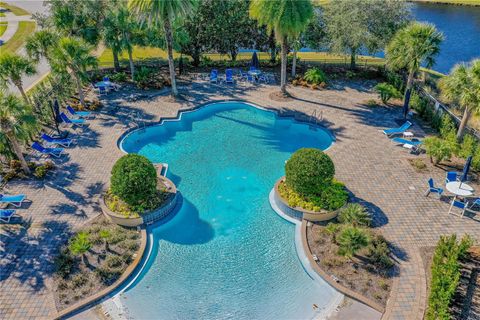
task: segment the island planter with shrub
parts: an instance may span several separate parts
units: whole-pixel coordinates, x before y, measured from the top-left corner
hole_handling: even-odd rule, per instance
[[[326,88],[327,84],[327,77],[324,71],[316,67],[307,70],[303,77],[298,77],[292,81],[292,85],[297,86],[309,87],[314,90]]]
[[[146,158],[140,155],[134,154],[128,154],[119,159],[113,167],[110,182],[110,187],[105,194],[101,203],[101,207],[103,212],[110,220],[119,225],[129,227],[135,227],[145,224],[149,224],[162,219],[169,215],[175,207],[177,202],[177,194],[175,184],[167,178],[157,174],[157,170],[153,164]]]
[[[335,170],[333,162],[328,155],[318,149],[307,148],[297,150],[286,163],[285,168],[286,176],[278,180],[275,185],[274,192],[274,199],[278,207],[286,214],[298,220],[305,219],[311,221],[326,221],[334,218],[338,215],[338,210],[346,205],[348,198],[348,193],[344,185],[334,178]]]

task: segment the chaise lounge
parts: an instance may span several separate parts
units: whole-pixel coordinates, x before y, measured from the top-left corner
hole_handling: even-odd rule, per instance
[[[7,204],[11,204],[17,207],[19,207],[21,206],[23,201],[26,199],[26,195],[22,194],[14,195],[8,195],[0,194],[0,203]]]
[[[412,123],[408,121],[406,121],[401,127],[397,128],[392,128],[383,130],[383,133],[390,137],[391,136],[397,134],[401,134],[408,130]]]
[[[62,148],[46,148],[41,145],[37,142],[34,142],[32,145],[32,149],[33,149],[41,154],[48,155],[50,155],[58,158],[59,157],[64,154],[63,153],[64,149]]]

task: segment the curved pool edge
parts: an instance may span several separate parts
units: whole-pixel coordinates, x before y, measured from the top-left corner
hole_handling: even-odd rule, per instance
[[[274,195],[275,191],[273,188],[269,194],[269,200],[271,208],[283,219],[295,225],[295,245],[297,256],[305,272],[315,281],[325,283],[335,290],[336,293],[332,299],[332,301],[324,307],[316,312],[315,317],[317,319],[325,319],[333,313],[343,301],[345,295],[339,291],[335,286],[332,286],[330,282],[326,280],[314,270],[308,257],[303,244],[302,225],[304,220],[301,221],[293,218],[282,211],[275,202]]]
[[[177,115],[174,117],[161,117],[159,121],[150,123],[141,128],[131,128],[126,130],[117,140],[117,147],[124,153],[129,153],[123,149],[122,142],[128,138],[128,136],[138,131],[143,131],[152,127],[164,125],[167,122],[172,122],[181,121],[183,114],[194,112],[214,104],[225,104],[235,102],[242,103],[261,110],[273,113],[280,118],[286,118],[300,124],[306,124],[317,127],[327,133],[331,139],[331,143],[324,151],[326,151],[334,145],[336,141],[335,135],[327,128],[317,123],[297,119],[294,115],[282,115],[278,109],[261,106],[246,100],[238,99],[226,99],[224,100],[212,101],[201,104],[199,104],[187,109],[181,109],[177,111]]]

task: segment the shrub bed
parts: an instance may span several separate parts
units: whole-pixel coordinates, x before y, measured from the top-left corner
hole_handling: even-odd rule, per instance
[[[84,228],[70,238],[67,244],[61,248],[60,253],[55,260],[55,268],[54,283],[56,288],[55,293],[55,299],[58,309],[61,310],[100,291],[115,282],[121,275],[132,261],[140,245],[141,239],[139,231],[128,229],[109,223],[103,216],[89,226]]]
[[[358,204],[349,204],[341,209],[336,221],[326,224],[311,224],[307,229],[307,240],[312,254],[316,255],[318,265],[338,282],[344,286],[364,296],[385,306],[392,284],[395,266],[390,257],[390,247],[385,238],[371,227],[371,216],[364,207]]]
[[[22,170],[20,162],[17,160],[11,160],[8,164],[0,167],[0,175],[3,179],[3,182],[7,182],[12,180],[16,178],[20,179],[29,178]],[[48,173],[55,169],[55,164],[51,161],[47,161],[42,163],[34,162],[27,162],[33,176],[38,179],[44,179]]]

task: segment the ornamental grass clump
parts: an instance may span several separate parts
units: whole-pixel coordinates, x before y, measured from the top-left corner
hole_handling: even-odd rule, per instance
[[[285,183],[279,186],[280,195],[286,199],[290,206],[298,206],[308,210],[318,211],[322,210],[336,210],[344,205],[348,199],[348,195],[344,185],[340,182],[334,179],[335,170],[333,162],[328,155],[318,149],[310,148],[303,148],[295,152],[285,165],[286,178]]]
[[[134,154],[128,154],[119,159],[113,167],[112,171],[110,193],[107,193],[108,201],[111,205],[116,204],[115,207],[121,207],[119,199],[123,201],[131,210],[142,212],[149,209],[155,209],[159,202],[155,200],[160,198],[157,191],[157,174],[154,166],[148,159],[140,155]]]

